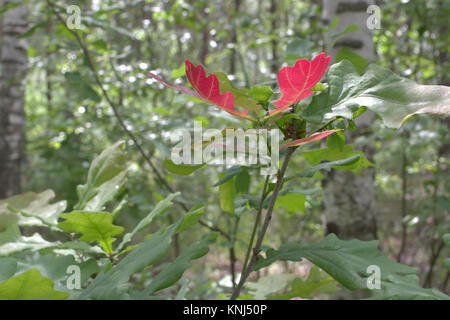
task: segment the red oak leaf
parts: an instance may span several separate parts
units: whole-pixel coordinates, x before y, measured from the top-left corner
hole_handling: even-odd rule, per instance
[[[288,107],[299,101],[308,97],[314,93],[311,90],[320,80],[328,68],[328,65],[330,61],[330,56],[326,57],[326,53],[322,53],[311,61],[304,59],[297,60],[297,61],[294,67],[285,67],[280,70],[278,77],[279,86],[282,97],[273,103],[279,108],[270,111],[271,116],[281,112],[286,111]]]
[[[185,60],[187,78],[191,84],[203,99],[223,109],[233,115],[243,118],[253,119],[247,115],[248,111],[238,111],[234,110],[234,95],[230,92],[224,92],[221,96],[220,91],[219,82],[215,74],[211,74],[207,78],[203,66],[199,65],[196,68],[189,60]]]
[[[301,139],[295,140],[291,142],[284,144],[280,146],[280,149],[296,146],[302,145],[315,141],[320,140],[335,132],[340,131],[342,130],[340,129],[336,129],[338,130],[331,130],[320,132],[315,133],[308,137]]]
[[[172,89],[177,90],[205,101],[213,104],[233,115],[245,119],[254,120],[251,116],[247,115],[248,111],[236,111],[234,108],[234,95],[230,92],[225,92],[220,94],[219,82],[216,75],[212,74],[207,77],[203,68],[201,65],[196,67],[188,60],[185,61],[186,69],[186,74],[189,81],[196,91],[196,92],[182,86],[170,84],[149,71],[150,76],[159,82]]]

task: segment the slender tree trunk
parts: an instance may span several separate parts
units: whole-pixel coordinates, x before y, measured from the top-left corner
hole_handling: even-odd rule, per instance
[[[351,172],[334,170],[326,176],[322,183],[323,191],[324,218],[326,226],[326,233],[335,233],[340,239],[350,239],[371,240],[376,238],[375,198],[376,194],[374,179],[375,172],[373,167],[363,170],[360,176]],[[334,59],[337,51],[343,47],[347,47],[353,51],[371,62],[375,59],[375,54],[372,34],[365,24],[369,16],[366,12],[368,6],[375,3],[372,1],[341,0],[323,0],[323,19],[325,23],[331,22],[335,16],[339,16],[339,25],[332,32],[336,33],[341,31],[351,24],[359,25],[359,30],[348,34],[334,45],[328,53]],[[366,112],[356,120],[356,131],[346,134],[346,144],[352,144],[357,137],[371,134],[370,126],[374,118],[372,113]],[[373,161],[374,149],[373,144],[365,142],[362,146],[355,145],[355,149],[363,151],[368,160]],[[355,299],[362,298],[364,294],[340,292],[331,297],[335,299]],[[327,36],[324,41],[328,41]]]
[[[27,70],[27,44],[26,40],[17,37],[27,30],[27,25],[28,7],[23,5],[12,9],[3,15],[2,31],[3,35],[0,56],[1,69],[0,82],[0,198],[8,197],[20,192],[21,163],[23,158],[24,140],[24,133],[23,131],[25,122],[24,115],[24,82]],[[19,0],[5,0],[3,4],[15,3]]]
[[[376,238],[374,168],[368,168],[358,176],[348,171],[332,171],[323,182],[323,194],[324,212],[327,229],[327,233],[334,233],[343,239],[357,238],[364,240],[370,240]],[[367,29],[366,22],[368,15],[365,10],[374,1],[336,0],[324,0],[323,15],[325,22],[332,21],[335,16],[339,17],[339,24],[333,32],[341,31],[351,24],[358,24],[359,31],[350,33],[336,44],[329,53],[334,58],[337,51],[341,47],[350,45],[350,49],[372,62],[375,57],[371,31]],[[374,116],[367,111],[357,119],[357,129],[346,137],[346,143],[352,143],[355,137],[370,134],[370,125]],[[369,159],[373,161],[374,145],[366,144],[360,148]]]
[[[277,0],[271,0],[270,13],[271,17],[271,21],[272,27],[271,32],[272,38],[271,42],[272,46],[272,53],[271,70],[272,74],[277,74],[279,66],[278,59],[278,37],[277,33],[278,25],[278,14],[277,16],[278,9],[277,4]]]
[[[200,60],[203,65],[207,64],[206,63],[206,59],[209,53],[210,32],[209,27],[207,22],[204,27],[204,30],[202,34],[202,45],[200,53]]]
[[[265,55],[260,51],[262,50],[255,50],[255,57],[253,67],[252,78],[254,82],[255,83],[259,83],[259,77],[260,75],[259,66],[261,58],[261,55]],[[256,15],[261,18],[263,3],[262,5],[262,0],[257,0],[257,4]]]
[[[343,31],[346,27],[352,24],[358,25],[359,29],[356,31],[350,32],[337,42],[328,54],[334,58],[337,51],[343,47],[347,47],[359,55],[367,59],[372,63],[375,59],[375,53],[372,30],[367,29],[367,19],[371,16],[367,12],[368,7],[375,4],[375,0],[323,0],[323,7],[322,16],[324,23],[328,24],[337,16],[339,19],[339,23],[337,27],[330,32],[333,34]],[[325,37],[325,41],[328,42],[328,37]]]
[[[232,45],[231,49],[230,58],[230,68],[229,73],[233,75],[236,73],[236,64],[237,60],[236,57],[237,51],[236,53],[237,39],[237,24],[235,20],[236,16],[236,15],[239,11],[241,3],[241,0],[235,0],[234,3],[234,7],[232,12],[230,15],[230,22],[233,26],[230,44]]]
[[[48,124],[49,129],[50,127],[50,122],[52,118],[52,112],[53,106],[52,99],[53,101],[52,90],[52,83],[53,69],[52,54],[53,52],[50,39],[49,38],[46,50],[46,67],[45,71],[46,79],[46,94],[47,102]],[[50,35],[52,30],[52,16],[50,12],[48,12],[46,31],[47,35]]]
[[[206,59],[209,53],[210,45],[210,19],[208,5],[206,2],[201,12],[199,15],[199,19],[201,19],[198,23],[202,25],[202,31],[199,35],[200,39],[199,43],[201,44],[199,52],[199,59],[201,63],[201,64],[205,65],[206,63]]]

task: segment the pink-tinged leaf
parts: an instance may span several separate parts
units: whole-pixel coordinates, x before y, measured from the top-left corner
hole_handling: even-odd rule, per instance
[[[281,69],[278,75],[279,88],[282,95],[280,99],[272,103],[278,107],[278,108],[269,112],[271,116],[281,112],[286,111],[288,107],[303,99],[307,98],[315,92],[310,90],[318,83],[327,70],[330,60],[330,56],[326,57],[326,53],[322,53],[311,61],[304,59],[297,60],[297,61],[294,67],[285,67]]]
[[[167,83],[167,82],[158,76],[152,73],[153,72],[148,72],[151,77],[164,85],[169,88],[182,92],[197,98],[204,100],[199,94],[194,91],[187,88],[183,86],[179,85],[175,85]]]
[[[207,78],[203,66],[199,65],[196,67],[188,60],[185,61],[186,69],[186,74],[189,81],[194,88],[203,99],[215,105],[233,115],[242,118],[253,120],[253,118],[247,115],[248,111],[236,111],[234,108],[234,95],[230,92],[225,92],[220,94],[219,82],[215,74],[211,74]]]
[[[303,145],[314,141],[320,140],[328,136],[329,135],[339,131],[341,131],[341,129],[337,129],[335,130],[331,130],[320,132],[315,133],[308,137],[301,139],[295,140],[291,142],[284,144],[280,146],[280,149],[297,146]]]
[[[161,78],[153,73],[149,72],[150,76],[167,87],[184,93],[213,104],[223,109],[232,115],[249,120],[256,121],[255,119],[248,115],[248,111],[236,111],[234,108],[234,95],[230,92],[224,92],[221,96],[219,84],[217,77],[213,74],[207,77],[202,66],[195,67],[190,61],[186,60],[186,74],[189,81],[196,91],[194,91],[183,86],[171,84]]]

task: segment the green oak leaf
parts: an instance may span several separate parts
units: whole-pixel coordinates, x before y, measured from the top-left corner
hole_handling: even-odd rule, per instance
[[[317,165],[309,168],[299,173],[292,176],[287,177],[283,180],[287,181],[299,177],[313,177],[314,173],[320,170],[325,170],[329,172],[333,168],[338,169],[345,165],[352,165],[359,161],[361,157],[360,153],[346,159],[324,162]]]
[[[260,87],[256,86],[253,86],[250,91],[249,93],[249,97],[257,102],[262,105],[266,105],[269,101],[273,94],[273,90],[268,86],[264,86]]]
[[[257,282],[249,282],[245,283],[245,287],[249,289],[249,293],[255,300],[265,300],[270,295],[280,290],[285,288],[288,284],[296,278],[296,275],[292,274],[273,274],[275,275],[270,275],[259,278]]]
[[[372,296],[368,299],[379,300],[383,299],[386,300],[450,300],[450,297],[441,292],[435,288],[427,289],[421,287],[419,281],[419,277],[415,275],[407,275],[402,277],[396,276],[389,276],[389,281],[383,281],[380,290],[375,289],[371,290]]]
[[[234,201],[236,196],[235,179],[233,176],[232,178],[226,181],[226,182],[219,185],[219,190],[220,206],[223,211],[228,213],[232,215],[234,215],[235,208]],[[225,175],[226,174],[222,174],[222,179]]]
[[[301,117],[305,120],[310,123],[317,124],[322,124],[323,120],[325,114],[330,111],[328,104],[328,93],[323,93],[313,96],[311,103],[302,111]]]
[[[15,274],[17,269],[17,260],[12,258],[0,258],[0,283],[4,282]]]
[[[340,164],[333,164],[333,168],[340,170],[350,170],[354,172],[359,175],[361,171],[373,165],[369,160],[365,157],[363,152],[354,151],[352,145],[345,145],[341,150],[326,148],[312,150],[306,151],[302,153],[308,163],[313,166],[320,166],[322,161],[329,161],[333,162],[335,161],[347,159],[349,162],[343,162]],[[329,169],[329,165],[324,165],[321,167],[317,167],[313,170],[310,169],[310,172],[308,174],[313,171],[317,171],[316,169]],[[357,162],[355,156],[359,155],[359,159]]]
[[[304,212],[304,208],[306,200],[306,196],[302,194],[298,193],[286,193],[288,194],[278,196],[275,203],[275,209],[282,207],[286,209],[288,213],[303,212]]]
[[[209,245],[215,241],[218,235],[217,233],[212,233],[205,236],[201,239],[193,243],[187,248],[172,262],[163,268],[161,272],[157,276],[153,278],[149,285],[139,295],[140,298],[144,298],[170,286],[179,280],[183,274],[191,265],[190,261],[205,256],[209,251]]]
[[[204,211],[204,206],[202,205],[197,205],[187,212],[183,217],[182,223],[177,231],[177,233],[184,231],[190,228],[197,223],[200,219]]]
[[[323,241],[316,243],[285,243],[278,250],[270,249],[266,250],[266,258],[260,257],[253,270],[258,270],[271,264],[276,261],[300,261],[305,258],[326,272],[349,290],[368,289],[367,282],[372,274],[368,270],[368,266],[377,266],[380,270],[381,289],[374,289],[370,291],[379,299],[450,299],[448,296],[435,289],[427,289],[421,288],[415,276],[417,269],[392,261],[378,250],[378,241],[340,240],[334,234],[330,234]]]
[[[173,199],[177,197],[181,193],[174,193],[159,202],[147,216],[140,221],[132,231],[132,232],[125,234],[122,241],[115,251],[120,252],[127,243],[131,241],[132,237],[138,232],[147,227],[153,220],[155,218],[166,211],[166,210],[173,205]]]
[[[52,190],[47,190],[40,193],[29,192],[11,197],[6,199],[0,200],[0,212],[8,210],[19,214],[19,218],[18,222],[19,226],[40,226],[55,227],[59,216],[66,208],[66,201],[60,201],[50,205],[50,201],[56,196]]]
[[[320,82],[319,82],[310,90],[317,92],[323,91],[327,89],[326,88],[324,84]]]
[[[365,73],[360,77],[354,66],[347,59],[331,66],[328,76],[329,91],[328,92],[327,111],[324,115],[325,122],[337,117],[341,117],[352,120],[355,111],[364,106],[379,116],[387,127],[398,128],[410,117],[415,114],[450,114],[450,87],[437,85],[420,85],[411,80],[398,76],[389,70],[376,65],[370,65]]]
[[[58,291],[53,289],[53,282],[52,280],[41,275],[38,269],[34,268],[26,272],[11,278],[5,282],[0,284],[0,300],[65,300],[70,294]]]
[[[35,233],[31,236],[23,236],[20,231],[18,220],[17,216],[11,217],[10,215],[0,214],[0,256],[7,256],[21,252],[26,250],[37,251],[49,248],[53,248],[57,247],[62,244],[59,242],[50,242],[44,239],[39,233]],[[6,217],[10,217],[7,221]],[[2,227],[2,223],[4,224]]]
[[[164,167],[170,172],[179,175],[186,176],[184,175],[189,175],[198,169],[202,168],[205,164],[195,165],[174,164],[172,160],[164,160],[163,163]]]
[[[331,149],[337,149],[341,151],[342,151],[345,145],[345,135],[341,132],[336,132],[327,137],[326,146]]]
[[[70,291],[67,287],[67,280],[70,275],[67,271],[69,266],[76,266],[80,268],[80,284],[83,285],[91,276],[93,274],[99,271],[99,268],[95,259],[89,259],[83,262],[78,262],[73,255],[62,255],[48,254],[30,255],[25,252],[14,256],[17,260],[17,267],[16,274],[21,274],[35,268],[38,269],[42,276],[49,278],[54,282],[54,288],[59,291],[70,292]],[[2,260],[0,259],[0,265]]]
[[[248,192],[250,187],[251,177],[246,167],[242,167],[242,171],[236,175],[235,181],[235,185],[236,193],[240,194]]]
[[[182,218],[167,228],[162,228],[132,250],[116,265],[108,267],[101,271],[91,283],[77,298],[80,299],[111,299],[120,297],[119,286],[127,282],[132,274],[140,271],[150,266],[159,261],[168,253],[173,236],[181,224]]]
[[[330,276],[315,266],[314,265],[311,269],[307,279],[305,280],[298,278],[294,279],[288,284],[290,288],[286,293],[277,295],[272,295],[266,298],[272,300],[287,300],[298,297],[308,299],[312,299],[314,294],[329,294],[335,292],[338,288],[338,283]]]
[[[86,184],[77,186],[77,190],[79,201],[74,207],[75,210],[92,211],[100,211],[106,203],[112,200],[124,188],[128,171],[126,167],[125,158],[125,154],[122,149],[126,146],[124,141],[120,141],[103,151],[99,156],[94,159],[89,169]]]
[[[225,183],[233,178],[239,174],[243,171],[243,167],[238,166],[234,166],[227,169],[226,170],[223,177],[213,185],[214,187],[219,186]]]
[[[112,236],[120,234],[123,232],[124,228],[119,226],[113,225],[113,218],[111,213],[105,212],[98,212],[74,211],[67,214],[63,214],[60,216],[66,220],[58,224],[58,227],[64,231],[70,233],[79,233],[83,235],[79,240],[87,242],[97,242],[107,254],[112,254],[112,243],[116,240]]]
[[[353,64],[360,75],[362,74],[368,63],[368,60],[355,53],[351,50],[345,47],[339,50],[336,54],[336,58],[335,63],[339,62],[343,60],[347,60],[351,62]]]

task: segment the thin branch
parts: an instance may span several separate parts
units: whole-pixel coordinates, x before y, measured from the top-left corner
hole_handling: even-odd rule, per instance
[[[258,209],[250,240],[247,250],[243,266],[243,271],[246,270],[247,266],[250,256],[251,250],[253,247],[254,238],[255,238],[257,232],[257,228],[259,223],[262,212],[263,207],[263,203],[266,197],[266,191],[268,184],[270,176],[271,175],[267,175],[264,186],[262,192]]]
[[[281,187],[286,170],[291,157],[296,148],[288,148],[285,157],[282,167],[278,175],[276,184],[271,198],[266,216],[260,232],[257,239],[255,246],[253,249],[253,254],[249,264],[242,274],[240,280],[231,297],[231,300],[235,300],[239,294],[245,282],[252,271],[257,261],[259,253],[260,253],[262,244],[263,241],[272,217],[274,206]]]
[[[430,258],[429,269],[424,282],[423,286],[426,287],[430,287],[431,289],[433,282],[433,273],[435,265],[444,247],[445,246],[443,241],[441,240],[436,250],[432,250],[431,256]],[[434,241],[436,240],[431,240]]]
[[[236,257],[235,248],[236,238],[238,227],[240,220],[241,219],[237,216],[236,215],[235,220],[235,221],[231,235],[232,235],[231,244],[229,251],[230,257],[230,269],[232,280],[232,287],[235,288],[236,286],[236,275],[235,268],[237,260]]]

